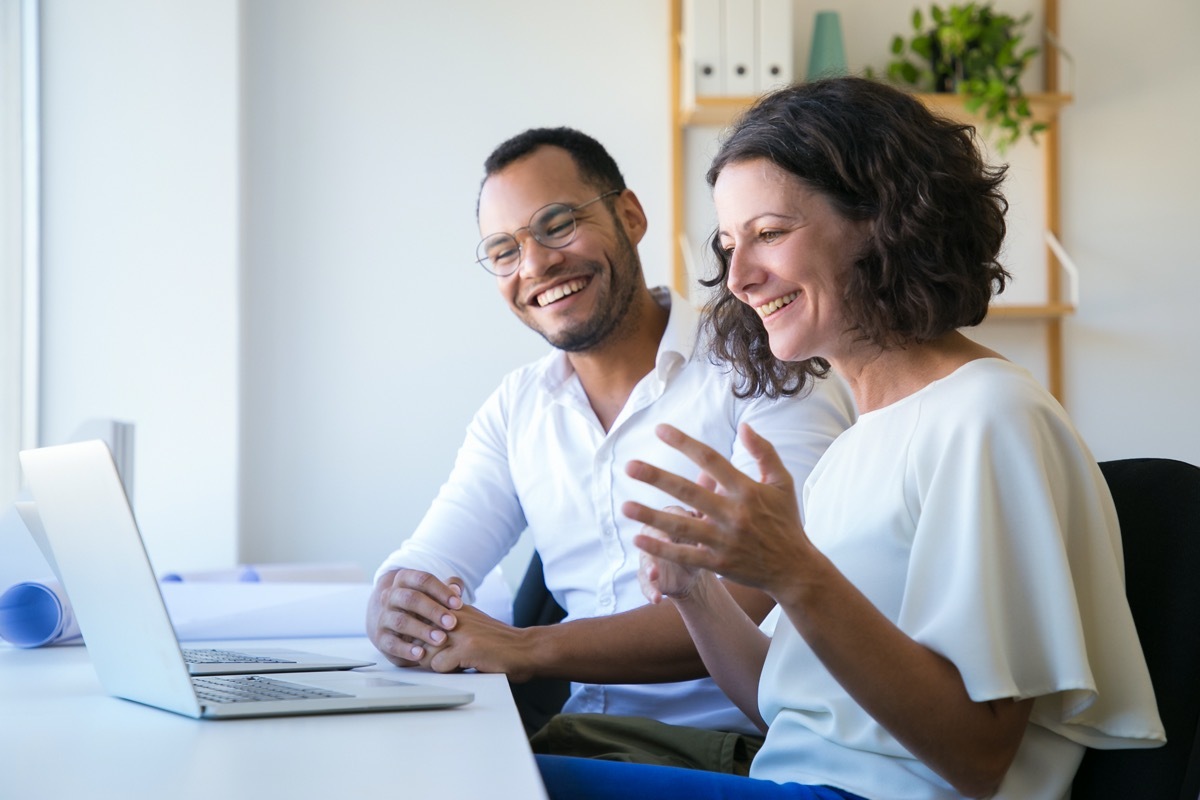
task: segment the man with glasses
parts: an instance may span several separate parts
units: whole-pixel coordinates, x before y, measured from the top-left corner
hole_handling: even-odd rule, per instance
[[[440,672],[467,669],[507,674],[515,684],[540,677],[573,681],[564,711],[638,717],[710,730],[759,733],[708,678],[682,620],[671,604],[647,605],[638,584],[639,555],[631,540],[641,527],[619,513],[626,500],[661,506],[669,499],[624,474],[625,463],[636,457],[681,475],[696,477],[696,466],[656,438],[654,426],[668,421],[707,443],[748,471],[756,464],[737,439],[737,426],[746,422],[775,445],[799,486],[828,444],[853,421],[853,404],[840,380],[825,380],[799,397],[748,400],[735,397],[733,377],[711,364],[698,340],[697,315],[684,299],[646,285],[636,247],[648,227],[644,211],[611,157],[598,142],[573,129],[531,129],[501,144],[487,160],[476,211],[483,237],[475,254],[514,314],[555,348],[547,357],[510,373],[474,417],[450,477],[413,535],[380,566],[367,614],[368,636],[395,665],[424,665]],[[544,564],[546,584],[568,615],[560,624],[515,629],[470,606],[474,590],[527,529]],[[730,587],[748,614],[760,621],[773,604],[766,595],[742,586]]]

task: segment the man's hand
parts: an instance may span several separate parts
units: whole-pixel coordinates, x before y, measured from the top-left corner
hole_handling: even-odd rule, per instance
[[[455,612],[456,624],[442,644],[426,647],[426,654],[420,664],[438,672],[453,672],[471,669],[487,673],[505,673],[514,683],[521,683],[535,677],[533,666],[536,657],[535,648],[529,640],[535,628],[517,628],[498,621],[473,606],[465,606]]]
[[[459,613],[463,610],[462,581],[455,577],[444,583],[428,573],[415,570],[401,569],[381,575],[370,597],[366,617],[366,632],[373,644],[395,665],[405,667],[417,666],[428,656],[427,649],[445,644],[448,632],[457,626]]]

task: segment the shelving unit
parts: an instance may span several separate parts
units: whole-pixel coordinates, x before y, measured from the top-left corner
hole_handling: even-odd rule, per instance
[[[683,55],[682,0],[671,0],[672,163],[673,247],[673,284],[685,296],[689,295],[689,279],[682,240],[686,230],[685,213],[686,207],[685,136],[691,127],[730,125],[755,97],[701,97],[685,109],[682,81]],[[1045,91],[1029,95],[1034,117],[1048,126],[1039,136],[1038,150],[1041,156],[1045,190],[1045,230],[1057,239],[1060,234],[1059,152],[1058,121],[1060,111],[1072,101],[1071,95],[1059,92],[1058,56],[1052,42],[1057,41],[1058,17],[1058,0],[1043,0],[1043,24],[1049,34],[1043,53]],[[1063,397],[1062,320],[1075,312],[1075,306],[1064,297],[1061,275],[1063,265],[1048,244],[1045,250],[1046,302],[1034,304],[993,304],[988,319],[1019,321],[1043,325],[1048,388],[1062,403]],[[979,119],[966,110],[958,96],[951,94],[919,94],[919,99],[940,114],[973,123]]]

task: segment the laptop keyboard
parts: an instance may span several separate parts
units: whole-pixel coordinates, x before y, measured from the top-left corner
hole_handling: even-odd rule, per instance
[[[256,656],[238,652],[214,649],[190,649],[184,648],[182,651],[185,661],[190,664],[227,663],[295,663],[297,662],[268,657]]]
[[[199,700],[215,703],[229,703],[278,700],[296,700],[326,698],[352,697],[352,695],[325,690],[310,686],[292,683],[263,676],[244,676],[193,678],[192,682]]]

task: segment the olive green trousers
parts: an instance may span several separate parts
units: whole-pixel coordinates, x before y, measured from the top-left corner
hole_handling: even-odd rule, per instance
[[[725,731],[716,731],[666,724],[652,719],[594,714],[558,714],[530,738],[531,749],[538,754],[572,756],[697,769],[744,776],[748,774],[750,763],[762,744],[763,737]]]

